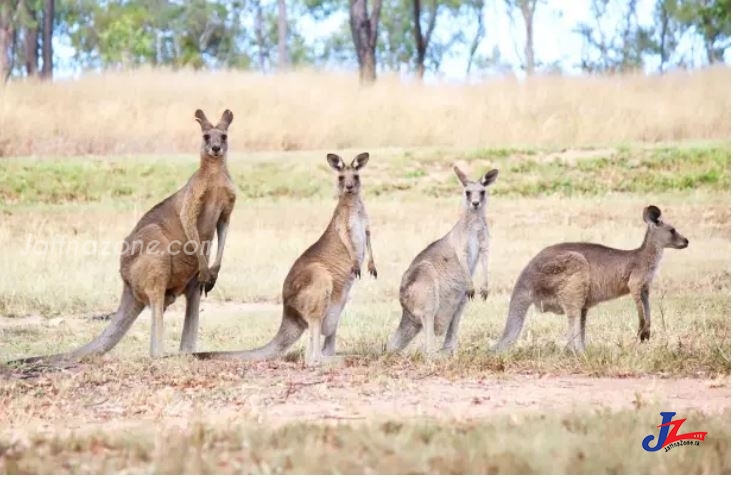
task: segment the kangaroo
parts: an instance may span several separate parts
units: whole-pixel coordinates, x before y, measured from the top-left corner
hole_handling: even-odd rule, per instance
[[[198,329],[200,294],[213,290],[221,265],[230,218],[236,199],[235,188],[227,169],[227,130],[233,119],[232,111],[226,110],[216,126],[212,125],[200,109],[194,114],[203,132],[200,156],[200,167],[182,188],[149,210],[126,238],[120,260],[120,272],[123,282],[123,291],[119,306],[110,323],[97,338],[77,349],[66,353],[28,358],[11,362],[16,365],[40,362],[58,363],[76,361],[88,355],[106,353],[120,341],[147,304],[152,310],[152,323],[150,349],[150,357],[159,357],[163,351],[163,312],[180,294],[185,294],[186,300],[185,318],[180,347],[183,352],[195,351]],[[208,266],[210,247],[215,231],[218,237],[218,248],[214,265]]]
[[[463,212],[459,220],[445,236],[431,244],[417,255],[403,276],[400,287],[400,301],[403,311],[401,320],[387,347],[390,352],[402,350],[420,330],[424,329],[424,352],[429,357],[432,353],[434,335],[446,335],[442,351],[450,354],[454,353],[457,345],[457,332],[466,301],[473,298],[475,293],[472,276],[480,259],[483,277],[480,291],[481,297],[486,300],[488,293],[488,257],[489,231],[485,216],[485,210],[487,201],[486,188],[496,180],[499,171],[495,169],[489,171],[476,182],[469,180],[459,168],[454,165],[454,171],[463,186],[465,197],[463,201]]]
[[[534,257],[521,272],[512,293],[505,330],[493,351],[500,351],[509,348],[519,337],[529,305],[534,304],[539,311],[566,315],[568,319],[568,349],[581,352],[585,347],[587,313],[590,308],[601,302],[631,294],[636,304],[639,322],[638,337],[642,342],[650,338],[651,316],[649,302],[649,291],[662,257],[664,248],[685,249],[690,242],[674,228],[661,220],[661,210],[651,204],[643,210],[643,220],[648,226],[640,248],[629,250],[621,250],[590,243],[562,243],[545,248]]]
[[[360,170],[368,163],[369,153],[360,153],[348,166],[337,154],[327,154],[327,161],[338,177],[338,201],[330,222],[320,238],[295,261],[285,279],[282,290],[283,302],[283,312],[281,325],[274,338],[267,344],[257,349],[242,351],[195,353],[194,356],[200,359],[266,360],[278,357],[297,341],[307,327],[310,331],[310,341],[305,359],[307,365],[319,364],[323,356],[332,356],[335,351],[335,337],[340,317],[354,280],[361,277],[361,264],[368,253],[368,272],[377,279],[377,273],[371,243],[371,232],[365,207],[360,194],[361,189]],[[320,344],[321,333],[325,338],[322,350]]]

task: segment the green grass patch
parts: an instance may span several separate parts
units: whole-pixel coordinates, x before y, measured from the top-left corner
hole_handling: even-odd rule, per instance
[[[491,167],[500,169],[501,175],[492,191],[495,195],[533,197],[550,195],[571,196],[591,196],[617,192],[645,193],[696,190],[728,190],[730,186],[730,145],[692,147],[634,148],[625,147],[610,151],[541,152],[529,150],[485,149],[459,154],[443,151],[378,151],[363,174],[366,194],[426,194],[436,197],[455,196],[458,186],[450,167],[457,157],[469,161],[471,175],[477,177]],[[77,203],[125,200],[150,202],[162,199],[182,186],[197,167],[197,158],[190,156],[160,156],[141,158],[132,157],[44,159],[16,158],[0,161],[0,203],[5,205]],[[239,189],[240,199],[274,198],[279,197],[301,198],[326,197],[334,192],[334,182],[324,160],[316,155],[283,153],[269,156],[265,160],[236,154],[229,160],[232,177]]]

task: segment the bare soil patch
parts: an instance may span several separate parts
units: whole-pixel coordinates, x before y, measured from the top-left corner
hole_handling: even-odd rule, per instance
[[[142,419],[186,419],[193,415],[218,419],[244,417],[275,424],[297,421],[373,421],[426,418],[465,421],[486,419],[501,415],[538,412],[547,413],[595,410],[625,410],[643,407],[680,412],[692,409],[712,414],[730,408],[730,378],[707,380],[690,378],[666,379],[655,377],[616,378],[579,376],[500,375],[488,377],[455,379],[432,374],[424,369],[380,369],[378,373],[373,366],[338,364],[317,369],[306,368],[300,363],[282,362],[258,363],[198,362],[175,358],[161,362],[122,362],[107,357],[101,362],[84,364],[72,369],[27,380],[8,379],[0,385],[0,422],[29,424],[34,421],[48,425],[55,421],[67,422],[74,427],[113,420],[122,425]]]

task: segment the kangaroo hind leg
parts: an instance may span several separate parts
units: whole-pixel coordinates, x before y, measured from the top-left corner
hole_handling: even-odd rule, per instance
[[[184,353],[191,353],[195,351],[197,339],[199,323],[199,311],[201,290],[197,280],[194,276],[188,284],[185,291],[186,302],[186,306],[184,324],[181,337],[180,346],[180,351]]]
[[[309,276],[302,278],[307,285],[299,289],[295,295],[285,299],[297,311],[307,324],[310,334],[309,345],[306,353],[305,360],[307,365],[317,365],[322,361],[321,336],[322,327],[331,302],[333,287],[332,280],[329,273],[321,268],[316,267],[309,271]]]

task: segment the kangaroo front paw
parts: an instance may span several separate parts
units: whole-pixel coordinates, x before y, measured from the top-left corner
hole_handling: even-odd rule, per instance
[[[639,337],[641,342],[648,341],[650,338],[650,330],[648,329],[641,329],[639,333]]]
[[[213,289],[218,278],[219,267],[211,267],[209,270],[209,279],[203,285],[205,296],[207,296],[209,292]]]
[[[475,290],[472,285],[471,288],[470,286],[466,291],[466,296],[467,296],[469,300],[473,300],[473,299],[475,295]]]
[[[212,275],[208,267],[200,269],[197,276],[197,280],[200,288],[202,291],[206,285],[211,279]]]
[[[357,262],[353,262],[351,269],[351,272],[352,276],[357,278],[361,278],[361,271],[360,266]]]
[[[378,274],[377,271],[376,267],[374,263],[370,261],[368,265],[368,270],[371,276],[372,276],[376,279]]]
[[[487,300],[489,292],[488,293],[488,288],[485,286],[481,288],[479,293],[480,293],[481,298],[485,301]]]

